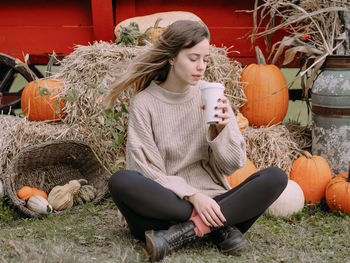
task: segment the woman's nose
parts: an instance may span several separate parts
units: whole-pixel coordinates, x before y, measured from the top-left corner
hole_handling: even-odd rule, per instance
[[[201,70],[205,69],[206,65],[207,64],[203,61],[199,61],[197,65],[197,69],[200,70]]]

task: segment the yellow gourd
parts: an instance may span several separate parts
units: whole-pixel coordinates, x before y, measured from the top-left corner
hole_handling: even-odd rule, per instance
[[[62,186],[55,186],[51,191],[49,194],[48,199],[49,204],[51,204],[54,210],[65,210],[70,208],[73,206],[73,202],[74,194],[75,196],[78,192],[82,184],[86,184],[87,182],[86,180],[82,179],[78,180],[72,180],[68,183]]]

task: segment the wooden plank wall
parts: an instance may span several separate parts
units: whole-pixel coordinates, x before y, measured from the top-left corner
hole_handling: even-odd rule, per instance
[[[23,54],[29,53],[33,64],[47,64],[48,56],[53,51],[63,56],[72,52],[75,45],[86,45],[96,40],[114,41],[114,35],[113,30],[115,25],[126,18],[151,14],[157,12],[173,11],[177,10],[193,12],[200,17],[209,27],[212,37],[211,42],[218,46],[231,46],[240,53],[234,53],[233,57],[244,65],[255,62],[255,53],[248,37],[244,37],[252,28],[253,22],[251,14],[235,11],[253,9],[254,0],[237,1],[229,0],[151,0],[49,0],[34,0],[30,1],[24,0],[1,0],[0,5],[0,52],[15,57],[23,59]],[[264,45],[261,38],[257,43],[264,51]],[[280,38],[280,34],[276,36],[276,40]]]

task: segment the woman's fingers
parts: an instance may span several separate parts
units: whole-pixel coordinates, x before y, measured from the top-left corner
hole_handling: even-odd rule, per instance
[[[205,221],[203,222],[209,226],[217,227],[219,226],[217,222],[215,221],[215,217],[213,217],[212,212],[213,211],[206,211],[202,213],[204,218],[206,218],[202,221]]]
[[[216,208],[211,208],[206,210],[199,214],[205,224],[209,226],[218,227],[223,226],[226,221],[226,220],[222,213],[220,209],[220,207]]]
[[[215,208],[215,212],[218,217],[220,220],[221,223],[222,221],[222,224],[226,223],[226,219],[221,211],[220,206],[218,206],[216,210]]]
[[[200,218],[201,218],[205,225],[206,224],[209,228],[211,225],[211,223],[207,220],[206,216],[202,213],[199,213]]]
[[[211,209],[208,213],[210,214],[211,218],[214,223],[211,225],[215,227],[223,226],[223,223],[216,213],[216,211],[212,210]]]
[[[201,193],[197,193],[191,196],[190,196],[188,200],[193,204],[198,214],[205,224],[210,227],[211,226],[215,227],[222,226],[226,221],[226,220],[221,211],[220,207],[216,201],[210,197]]]

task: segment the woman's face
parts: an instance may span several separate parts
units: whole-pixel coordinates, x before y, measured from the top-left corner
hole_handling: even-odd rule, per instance
[[[173,69],[170,74],[172,74],[179,83],[181,83],[185,86],[192,85],[196,85],[198,81],[202,78],[206,69],[207,64],[209,57],[209,49],[210,45],[208,39],[205,39],[200,42],[191,48],[182,49],[174,59],[173,62]]]

